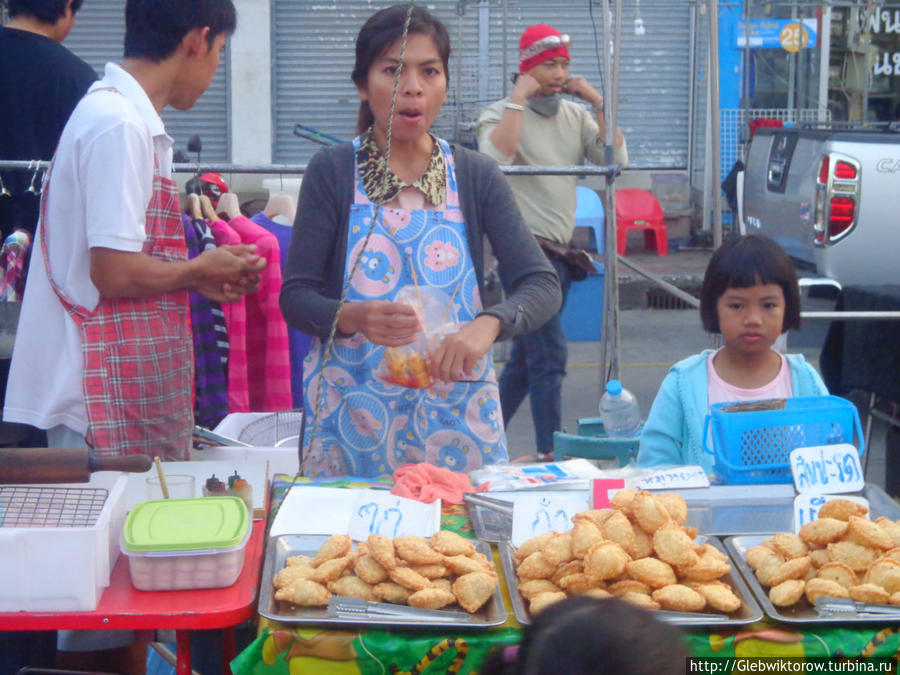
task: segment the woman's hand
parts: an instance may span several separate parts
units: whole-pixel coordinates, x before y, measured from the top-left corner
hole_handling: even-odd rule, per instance
[[[412,306],[394,302],[373,300],[358,302],[347,302],[342,306],[338,326],[341,332],[347,334],[361,333],[372,343],[388,347],[398,347],[414,342],[420,328],[418,319]]]
[[[486,353],[500,333],[500,320],[490,315],[481,315],[461,327],[459,331],[446,337],[439,348],[431,356],[431,373],[434,378],[447,382],[460,380],[472,375],[475,365]]]

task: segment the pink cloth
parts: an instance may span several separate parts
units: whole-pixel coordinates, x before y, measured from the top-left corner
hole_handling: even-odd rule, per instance
[[[238,302],[223,303],[222,307],[225,318],[229,344],[228,369],[228,412],[251,412],[250,401],[247,356],[247,326],[246,301],[243,296]],[[241,237],[226,222],[219,220],[210,224],[217,246],[241,244]]]
[[[255,244],[257,254],[264,258],[267,264],[263,271],[257,293],[246,296],[246,329],[247,365],[251,411],[275,411],[290,410],[293,405],[291,390],[291,373],[287,325],[280,311],[279,298],[282,280],[280,248],[275,235],[244,216],[238,216],[229,220],[230,227],[239,234],[242,244]]]
[[[458,473],[443,467],[439,467],[426,463],[400,465],[393,475],[394,485],[390,493],[403,497],[429,503],[439,499],[452,504],[463,504],[463,494],[469,492],[481,492],[489,489],[487,484],[476,488],[472,486],[470,480],[466,474]]]

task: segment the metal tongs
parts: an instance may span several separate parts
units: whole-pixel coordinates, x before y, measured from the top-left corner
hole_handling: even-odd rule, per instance
[[[374,622],[381,620],[388,620],[407,619],[411,621],[424,620],[431,622],[470,622],[472,617],[468,613],[457,611],[434,610],[422,609],[399,605],[369,601],[359,598],[340,596],[334,596],[329,599],[327,611],[328,616],[343,619],[356,619]]]
[[[815,600],[814,605],[818,614],[823,617],[833,617],[837,615],[845,615],[876,618],[883,617],[892,617],[900,619],[900,606],[879,604],[871,604],[853,600],[848,598],[820,597]]]
[[[703,625],[728,621],[731,617],[721,614],[672,611],[666,610],[653,610],[653,616],[667,622],[671,621],[680,625],[693,625],[691,624]]]
[[[485,496],[475,493],[464,493],[463,498],[466,503],[491,509],[498,512],[511,517],[513,515],[514,503]]]

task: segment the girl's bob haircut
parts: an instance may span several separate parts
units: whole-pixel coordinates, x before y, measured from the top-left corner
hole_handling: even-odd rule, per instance
[[[716,303],[728,288],[746,288],[758,285],[775,284],[781,287],[785,300],[785,310],[782,332],[800,327],[800,301],[798,280],[794,266],[786,251],[777,243],[767,236],[754,234],[737,237],[724,243],[711,257],[704,278],[700,300],[700,313],[703,326],[706,331],[712,333],[720,333]]]

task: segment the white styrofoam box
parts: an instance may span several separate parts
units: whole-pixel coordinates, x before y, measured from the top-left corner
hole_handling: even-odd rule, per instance
[[[125,494],[127,483],[125,476],[118,472],[99,472],[91,474],[89,483],[56,484],[33,486],[47,488],[105,488],[109,494],[93,527],[0,527],[0,612],[26,611],[90,611],[96,609],[103,591],[109,584],[109,577],[120,553],[119,541],[125,518]]]

